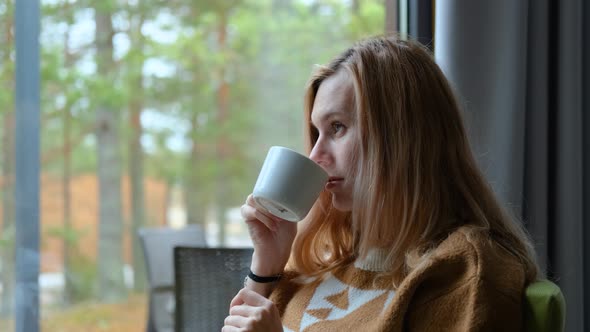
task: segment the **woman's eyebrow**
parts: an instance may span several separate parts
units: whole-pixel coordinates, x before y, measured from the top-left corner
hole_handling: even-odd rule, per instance
[[[352,119],[351,118],[351,115],[347,112],[342,110],[342,109],[335,108],[333,109],[329,109],[323,112],[320,116],[318,120],[320,122],[316,125],[313,121],[313,117],[314,116],[310,117],[310,121],[309,124],[314,128],[316,128],[322,123],[328,122],[331,118],[336,117],[342,117],[348,120]]]
[[[343,117],[347,117],[349,116],[348,113],[338,109],[333,109],[335,110],[329,110],[322,114],[319,120],[321,122],[325,122],[329,120],[331,118],[340,116]]]

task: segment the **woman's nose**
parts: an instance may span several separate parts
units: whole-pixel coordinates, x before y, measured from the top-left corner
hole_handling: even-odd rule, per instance
[[[328,159],[325,148],[324,147],[322,142],[318,140],[315,144],[309,156],[310,159],[315,162],[321,166],[327,166],[328,164]]]

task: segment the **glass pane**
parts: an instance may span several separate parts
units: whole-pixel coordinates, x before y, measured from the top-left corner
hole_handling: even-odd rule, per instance
[[[383,0],[350,1],[320,0],[157,1],[135,0],[103,1],[43,0],[41,30],[41,218],[41,273],[40,277],[41,321],[42,331],[144,331],[147,323],[149,288],[138,230],[144,228],[184,229],[191,224],[199,225],[209,246],[250,247],[250,241],[238,209],[251,191],[268,147],[279,144],[303,152],[303,88],[315,64],[323,64],[360,37],[382,33],[384,26]],[[20,148],[13,146],[14,126],[14,59],[13,18],[14,0],[0,0],[0,125],[1,143],[0,208],[0,331],[12,331],[12,314],[13,234],[13,161]],[[170,313],[175,305],[166,298],[161,306]]]

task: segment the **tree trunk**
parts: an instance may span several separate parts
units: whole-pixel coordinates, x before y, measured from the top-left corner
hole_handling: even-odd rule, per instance
[[[385,0],[385,33],[393,33],[398,31],[398,0]]]
[[[398,21],[397,12],[397,0],[385,0],[385,33],[397,32],[399,29],[397,21]]]
[[[131,135],[129,145],[129,173],[131,192],[132,234],[131,234],[133,262],[134,288],[137,292],[145,290],[146,280],[145,268],[141,246],[137,231],[145,225],[144,186],[143,182],[144,178],[144,167],[143,160],[144,154],[141,143],[142,130],[141,119],[141,115],[143,107],[143,75],[142,71],[144,60],[143,62],[143,54],[138,59],[137,63],[132,63],[131,84],[132,97],[129,106]],[[132,43],[134,39],[137,44],[133,47],[143,53],[144,44],[144,38],[141,30],[144,20],[141,13],[139,19],[132,32]]]
[[[191,119],[191,133],[190,135],[192,142],[187,168],[189,169],[188,173],[188,184],[184,188],[184,193],[187,215],[187,223],[192,224],[197,224],[201,225],[202,229],[206,231],[205,214],[205,205],[199,194],[200,190],[198,189],[200,184],[197,172],[191,171],[192,168],[199,163],[199,152],[197,139],[198,121],[198,114],[194,113]]]
[[[96,130],[99,190],[99,230],[98,253],[98,298],[105,302],[112,302],[120,300],[127,296],[124,283],[122,255],[123,231],[121,200],[121,186],[118,126],[118,112],[109,100],[105,98],[103,93],[102,98],[98,103],[96,114],[97,124]],[[114,35],[110,12],[107,4],[99,3],[95,9],[96,25],[96,49],[97,73],[102,76],[101,79],[112,80],[114,75],[113,48],[112,36]]]
[[[71,128],[71,123],[70,104],[67,102],[63,112],[63,142],[64,146],[63,153],[62,194],[63,192],[63,220],[64,236],[62,240],[63,250],[63,267],[64,283],[63,303],[66,307],[71,303],[73,292],[71,280],[71,272],[70,264],[71,262],[70,247],[75,244],[71,240],[71,235],[73,230],[71,222],[71,194],[70,190],[71,168],[71,148],[70,144]]]
[[[71,237],[73,229],[71,222],[71,194],[70,190],[71,174],[71,153],[72,149],[71,142],[71,109],[72,102],[67,100],[63,110],[63,161],[62,184],[63,206],[63,220],[64,236],[62,240],[63,252],[63,274],[64,278],[63,301],[63,306],[68,306],[72,303],[73,297],[73,292],[71,264],[71,255],[70,248],[74,244]],[[68,45],[69,41],[70,24],[68,24],[64,39],[64,49],[65,65],[67,69],[71,69],[73,62]],[[67,2],[65,10],[69,13],[69,4]]]
[[[2,172],[3,183],[2,194],[3,213],[0,236],[0,281],[3,286],[2,295],[0,305],[0,317],[9,317],[13,312],[14,306],[13,301],[14,287],[14,263],[15,259],[14,246],[14,232],[15,228],[14,220],[15,216],[14,203],[14,162],[15,158],[14,149],[14,113],[9,110],[5,110],[2,144],[3,167]]]
[[[359,0],[352,0],[351,10],[353,15],[358,15],[360,11],[360,5]]]

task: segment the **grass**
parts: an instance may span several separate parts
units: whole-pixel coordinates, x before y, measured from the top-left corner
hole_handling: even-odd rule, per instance
[[[67,309],[62,309],[49,312],[42,312],[41,327],[41,331],[46,332],[76,332],[80,331],[91,332],[101,332],[105,331],[114,332],[141,332],[145,331],[145,325],[147,318],[147,302],[145,294],[135,294],[129,296],[127,300],[121,303],[109,304],[91,302],[79,304]],[[0,320],[0,331],[14,331],[14,326],[12,321]]]

